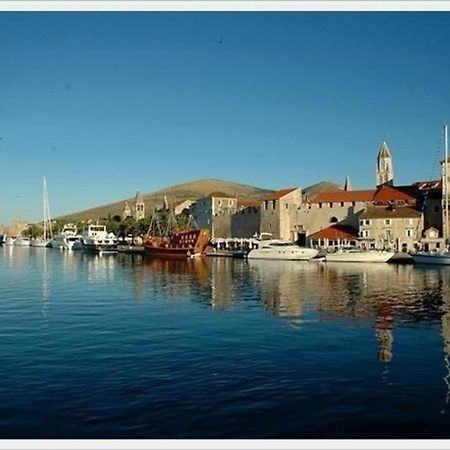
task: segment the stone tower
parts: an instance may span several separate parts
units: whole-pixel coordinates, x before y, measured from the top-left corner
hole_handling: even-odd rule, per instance
[[[350,180],[349,176],[347,176],[345,182],[344,187],[344,191],[351,191],[352,189]]]
[[[136,220],[140,220],[144,218],[145,216],[145,204],[143,200],[142,195],[140,191],[137,191],[135,199],[134,210],[135,214],[135,218]]]
[[[377,161],[376,177],[377,183],[377,187],[385,185],[393,185],[394,172],[393,170],[392,157],[390,152],[385,141],[383,141],[382,145],[378,154]]]
[[[125,205],[125,207],[123,213],[123,219],[125,219],[131,217],[132,217],[132,213],[128,203],[126,200]]]

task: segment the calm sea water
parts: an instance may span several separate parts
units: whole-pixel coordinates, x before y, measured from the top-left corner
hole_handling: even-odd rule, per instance
[[[119,255],[103,257],[45,249],[2,247],[0,253],[0,438],[450,438],[450,267],[421,268],[412,266],[253,261],[218,259],[178,261],[146,260],[138,256]]]

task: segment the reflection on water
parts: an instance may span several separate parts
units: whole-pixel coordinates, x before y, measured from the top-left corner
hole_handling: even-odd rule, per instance
[[[315,262],[244,260],[221,258],[177,260],[146,259],[141,255],[96,255],[40,249],[5,247],[0,250],[0,336],[4,386],[0,387],[0,437],[8,435],[12,422],[1,417],[17,417],[17,438],[37,417],[46,416],[49,424],[57,417],[68,418],[61,430],[67,430],[71,423],[80,435],[60,434],[67,437],[162,437],[410,437],[410,423],[427,422],[416,432],[439,436],[450,435],[448,407],[450,399],[450,267],[420,267],[383,264],[352,264]],[[44,411],[27,403],[24,386],[33,386],[33,396],[48,409]],[[252,418],[256,412],[266,426],[259,427]],[[38,424],[30,436],[43,436]],[[404,417],[404,425],[387,427]]]

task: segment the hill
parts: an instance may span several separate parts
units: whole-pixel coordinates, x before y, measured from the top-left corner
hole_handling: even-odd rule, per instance
[[[327,181],[323,181],[316,184],[307,187],[303,189],[303,198],[306,202],[306,200],[310,200],[321,193],[328,192],[337,192],[343,189],[340,185]]]
[[[217,179],[202,179],[172,186],[155,192],[142,195],[146,208],[147,214],[155,209],[155,207],[162,206],[164,201],[165,195],[170,205],[175,205],[187,199],[196,200],[211,195],[212,193],[219,192],[231,197],[236,197],[240,199],[259,199],[275,191]],[[133,197],[110,204],[104,205],[58,217],[57,219],[64,221],[95,220],[107,217],[109,213],[112,217],[117,214],[122,215],[127,200],[131,208],[134,203],[135,198]]]

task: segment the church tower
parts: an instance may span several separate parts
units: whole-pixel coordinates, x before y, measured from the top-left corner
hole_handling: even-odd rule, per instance
[[[123,213],[123,219],[125,219],[131,217],[132,217],[132,213],[128,203],[126,200],[125,205],[125,207]]]
[[[382,145],[379,151],[377,159],[377,166],[376,173],[377,187],[384,185],[393,185],[394,172],[393,170],[392,157],[390,152],[385,141],[383,141]]]
[[[135,220],[140,220],[144,218],[145,216],[145,204],[144,202],[140,191],[137,191],[135,199],[134,211],[135,213]]]

